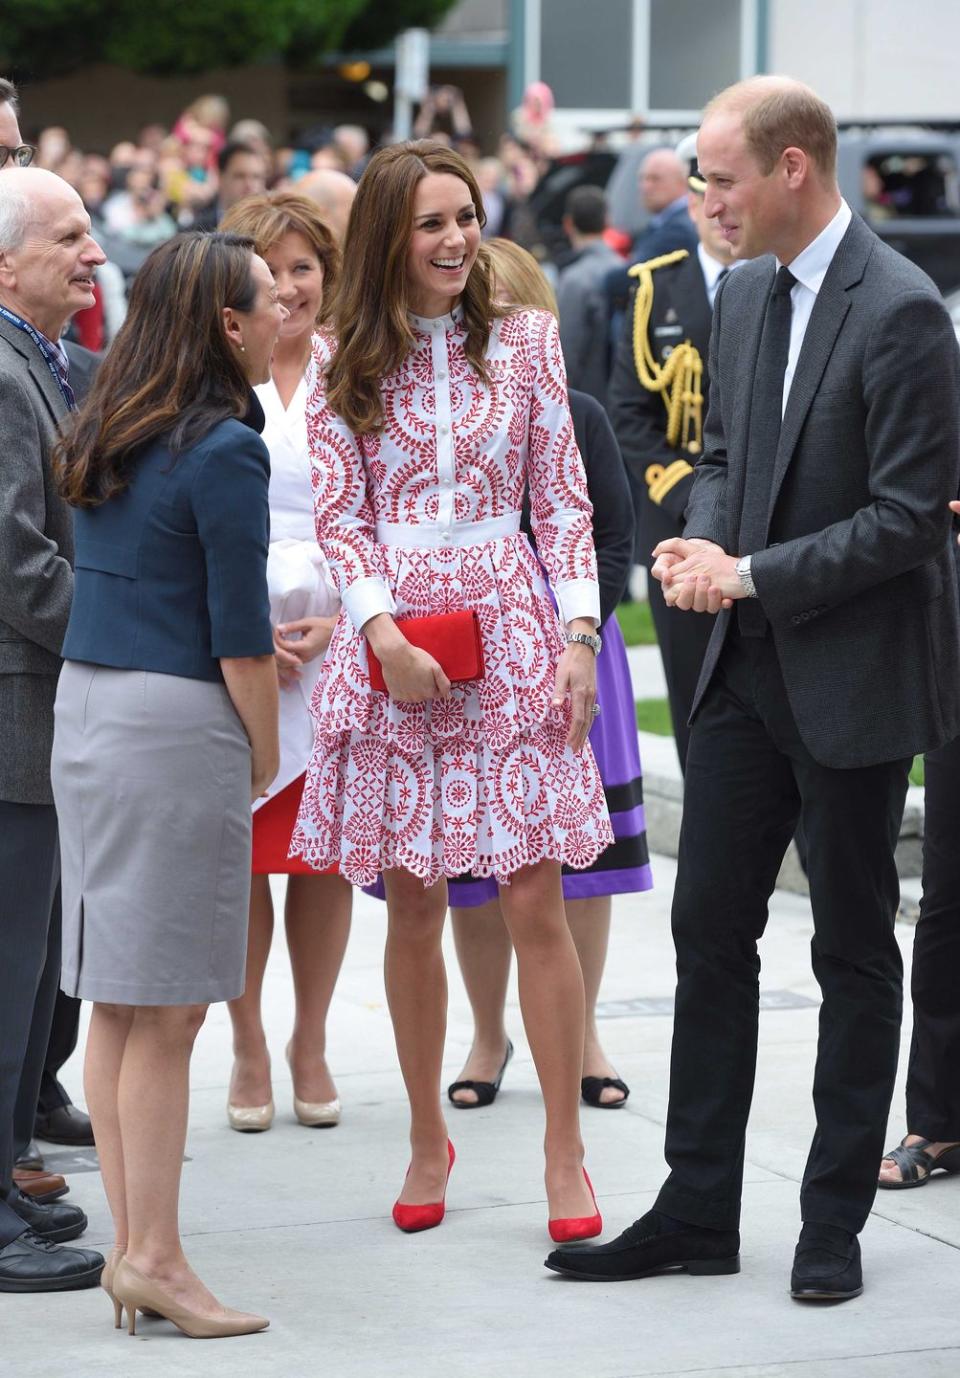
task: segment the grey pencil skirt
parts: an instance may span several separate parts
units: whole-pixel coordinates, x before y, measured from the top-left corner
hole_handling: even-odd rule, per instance
[[[67,661],[63,666],[56,699],[52,778],[59,823],[62,864],[63,944],[61,986],[67,994],[93,1001],[133,1005],[197,1004],[237,998],[244,990],[251,860],[250,749],[246,734],[224,685],[140,670],[120,670]]]

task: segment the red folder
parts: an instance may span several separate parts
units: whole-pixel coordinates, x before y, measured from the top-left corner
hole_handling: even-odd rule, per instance
[[[472,609],[449,613],[418,617],[397,618],[397,626],[410,644],[426,651],[435,658],[453,684],[479,680],[484,674],[483,646],[478,615]],[[384,693],[388,692],[379,660],[368,645],[368,663],[371,688]]]

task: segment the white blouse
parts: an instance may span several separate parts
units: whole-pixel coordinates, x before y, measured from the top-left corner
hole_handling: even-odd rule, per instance
[[[335,616],[339,611],[339,599],[326,562],[316,540],[305,412],[317,365],[313,357],[288,407],[284,407],[273,379],[254,388],[266,418],[262,437],[269,450],[271,471],[269,484],[270,538],[267,569],[271,622],[275,625],[314,616]],[[310,699],[321,668],[323,656],[306,664],[297,683],[280,691],[280,769],[269,793],[272,798],[306,771],[313,744],[313,726],[309,711]],[[253,806],[255,810],[267,800],[257,800]]]

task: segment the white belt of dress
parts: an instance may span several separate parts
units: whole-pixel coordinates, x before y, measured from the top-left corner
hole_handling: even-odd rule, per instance
[[[450,525],[437,523],[401,524],[377,521],[376,526],[376,539],[379,544],[408,548],[443,548],[449,546],[463,547],[508,538],[519,533],[521,515],[518,511],[475,522],[461,522]]]

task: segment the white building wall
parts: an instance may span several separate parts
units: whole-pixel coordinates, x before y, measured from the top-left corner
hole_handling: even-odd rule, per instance
[[[956,0],[801,0],[769,0],[768,71],[792,75],[810,83],[841,118],[894,116],[960,116],[960,3]]]

